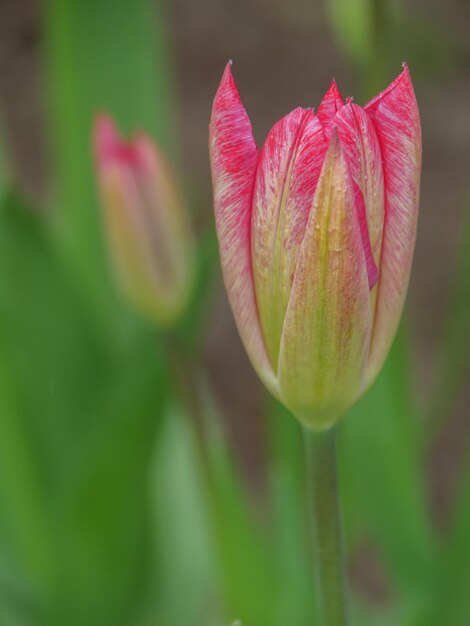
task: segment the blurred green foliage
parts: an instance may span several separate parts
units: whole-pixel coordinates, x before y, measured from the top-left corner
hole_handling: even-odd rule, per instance
[[[146,0],[44,1],[42,16],[52,179],[56,185],[46,211],[29,206],[3,176],[0,191],[0,620],[1,626],[201,626],[220,626],[241,617],[245,626],[303,626],[313,623],[314,597],[306,509],[302,441],[299,425],[273,399],[266,403],[267,444],[266,491],[257,508],[248,494],[221,426],[225,418],[199,361],[217,260],[217,247],[212,227],[201,237],[198,286],[189,310],[172,337],[165,337],[128,311],[114,291],[108,273],[94,182],[90,138],[93,115],[107,109],[124,129],[145,128],[175,157],[175,105],[172,95],[171,63],[162,8]],[[441,536],[434,527],[427,502],[424,461],[429,442],[427,412],[438,433],[468,370],[470,291],[470,228],[467,220],[456,270],[456,286],[448,319],[432,410],[416,406],[410,387],[410,354],[405,321],[382,375],[340,428],[340,474],[349,558],[355,558],[365,538],[375,549],[390,590],[388,601],[376,607],[355,591],[353,625],[464,626],[470,615],[469,586],[470,464],[460,482],[448,536]],[[392,0],[330,0],[328,8],[336,35],[354,67],[368,77],[362,91],[372,93],[396,58],[393,37],[406,9]],[[175,379],[175,357],[192,370],[185,398]],[[194,405],[203,416],[205,439],[202,443],[190,412]],[[414,53],[418,55],[431,44],[425,36]]]

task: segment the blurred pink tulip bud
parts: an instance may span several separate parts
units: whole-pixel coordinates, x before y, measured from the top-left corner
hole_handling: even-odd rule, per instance
[[[249,118],[243,106],[228,63],[214,101],[210,126],[210,150],[216,223],[225,284],[242,341],[256,371],[270,391],[304,423],[317,431],[329,427],[360,397],[375,378],[389,350],[401,316],[410,273],[417,223],[421,162],[421,138],[419,114],[408,68],[365,107],[343,100],[334,80],[317,110],[297,108],[273,126],[260,152],[255,145]]]
[[[193,278],[193,241],[186,206],[169,165],[163,155],[147,135],[139,134],[128,143],[123,140],[110,117],[100,116],[96,121],[94,131],[94,146],[105,224],[114,271],[118,283],[123,293],[136,309],[160,325],[167,325],[175,322],[186,304],[191,290]]]

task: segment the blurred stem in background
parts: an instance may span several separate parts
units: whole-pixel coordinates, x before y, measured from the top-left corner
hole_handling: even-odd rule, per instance
[[[396,73],[397,68],[391,66],[398,61],[393,53],[396,44],[394,36],[400,20],[401,0],[327,0],[327,12],[339,45],[345,52],[347,58],[351,60],[359,81],[359,91],[362,98],[366,100],[374,94],[379,92],[390,79],[389,72]],[[398,63],[404,62],[405,58],[399,58]],[[398,54],[403,54],[403,50],[397,50]]]
[[[451,295],[448,312],[443,331],[435,383],[431,389],[429,405],[429,426],[427,440],[432,442],[446,424],[446,420],[453,407],[460,390],[468,378],[470,363],[468,348],[470,344],[470,326],[468,322],[470,318],[470,199],[466,199],[462,216],[462,227],[458,244],[455,267],[453,274]]]
[[[378,93],[383,87],[383,81],[386,80],[387,54],[387,24],[389,24],[388,5],[389,0],[371,0],[371,45],[372,53],[370,56],[370,68],[369,75],[363,88],[365,92]]]

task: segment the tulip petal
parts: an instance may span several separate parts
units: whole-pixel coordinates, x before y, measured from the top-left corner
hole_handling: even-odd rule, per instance
[[[405,65],[403,72],[393,81],[389,87],[370,102],[365,107],[375,126],[381,149],[384,173],[385,209],[382,251],[375,315],[368,369],[368,378],[371,383],[381,367],[393,340],[401,316],[409,280],[416,233],[419,199],[419,187],[421,167],[421,133],[418,108],[408,69]]]
[[[378,280],[379,271],[373,256],[371,243],[366,214],[366,210],[364,196],[359,186],[354,181],[353,183],[354,193],[357,215],[360,227],[363,249],[367,270],[368,276],[369,290],[372,290]]]
[[[281,334],[298,258],[316,187],[327,146],[327,142],[320,122],[310,109],[297,108],[274,125],[269,133],[259,158],[253,202],[252,231],[252,246],[254,281],[260,318],[266,344],[274,372],[277,368]]]
[[[377,282],[378,272],[377,267],[380,262],[384,215],[384,191],[382,157],[378,138],[372,121],[362,107],[349,101],[338,113],[335,118],[335,125],[349,165],[353,180],[358,186],[363,196],[362,200],[359,195],[357,204],[360,210],[361,231],[363,235],[364,249],[368,263],[369,275],[369,282],[372,287]],[[361,202],[365,205],[365,222],[363,219]],[[369,252],[372,251],[372,259]]]
[[[107,115],[103,114],[96,117],[93,130],[93,145],[95,158],[98,165],[101,168],[114,159],[116,152],[122,141],[118,131],[111,117]]]
[[[210,124],[210,155],[214,196],[215,218],[225,285],[240,335],[252,363],[261,378],[271,391],[275,393],[275,380],[266,350],[258,316],[252,271],[251,244],[251,217],[253,193],[258,153],[252,134],[251,124],[242,103],[231,72],[231,67],[228,63],[214,100]]]
[[[143,213],[146,217],[146,234],[145,238],[152,253],[155,275],[162,287],[167,293],[168,300],[186,298],[192,282],[193,260],[194,251],[192,237],[187,219],[185,202],[171,168],[163,154],[147,135],[142,133],[136,136],[130,146],[132,150],[134,175],[138,185],[142,203],[148,207]]]
[[[326,128],[330,122],[335,116],[336,114],[344,105],[343,99],[335,81],[336,80],[332,80],[331,84],[324,96],[317,110],[317,115],[322,125]]]
[[[150,317],[164,323],[173,318],[178,308],[170,288],[163,280],[159,266],[156,261],[148,226],[141,207],[142,197],[130,168],[115,164],[109,166],[101,178],[101,188],[108,241],[113,259],[113,268],[118,282],[130,300],[140,310]]]
[[[342,146],[334,133],[323,165],[299,258],[284,324],[279,361],[279,383],[282,401],[303,423],[315,429],[324,429],[333,423],[355,401],[362,390],[364,373],[369,347],[371,313],[367,273],[360,230],[355,203],[353,184]]]

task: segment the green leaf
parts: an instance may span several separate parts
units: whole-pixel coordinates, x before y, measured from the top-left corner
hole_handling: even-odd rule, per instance
[[[153,585],[146,624],[164,624],[170,626],[198,626],[202,624],[215,624],[220,616],[218,597],[220,592],[215,563],[214,543],[211,531],[210,512],[207,502],[204,484],[204,477],[195,443],[191,416],[174,404],[168,412],[160,442],[154,453],[151,488],[154,538],[153,555]]]
[[[13,555],[21,570],[20,579],[32,580],[39,607],[48,625],[62,624],[124,624],[137,603],[146,574],[146,556],[148,552],[148,522],[146,477],[167,387],[163,353],[147,326],[137,328],[132,341],[111,348],[99,336],[44,230],[42,221],[11,194],[0,212],[0,366],[6,363],[0,385],[1,445],[4,453],[0,462],[0,498],[5,497],[0,513],[0,529],[10,527],[18,556]]]
[[[90,388],[99,393],[99,386],[104,376],[107,359],[102,342],[96,334],[93,325],[85,314],[83,302],[73,288],[65,270],[51,245],[41,216],[28,208],[11,193],[6,199],[0,213],[0,326],[2,334],[3,352],[21,406],[18,410],[24,413],[31,443],[38,456],[39,474],[54,490],[60,475],[59,467],[63,467],[69,461],[71,448],[75,449],[82,434],[91,421],[89,407],[92,400]]]
[[[467,626],[469,622],[470,610],[470,596],[469,592],[470,576],[469,564],[470,560],[470,463],[468,459],[463,474],[456,504],[452,518],[450,531],[443,547],[442,556],[436,564],[436,576],[435,587],[430,591],[428,606],[420,626],[440,626],[444,624],[459,626]]]
[[[276,604],[273,600],[273,591],[276,587],[277,575],[275,568],[275,559],[269,539],[268,529],[256,519],[250,505],[248,495],[235,466],[225,435],[221,432],[220,424],[223,414],[208,389],[205,412],[209,426],[208,443],[210,469],[213,479],[209,484],[207,503],[210,508],[213,538],[217,553],[221,588],[224,606],[229,616],[236,616],[251,626],[263,626],[276,623]]]
[[[111,623],[116,626],[129,624],[148,582],[150,570],[149,554],[150,540],[150,513],[148,505],[148,476],[166,399],[167,382],[163,354],[146,338],[132,350],[125,351],[116,358],[104,392],[92,409],[95,426],[87,439],[67,466],[69,476],[57,509],[55,538],[60,552],[59,568],[60,576],[54,607],[53,623],[86,624],[90,626]]]
[[[0,351],[1,385],[0,396],[1,433],[0,494],[2,501],[0,517],[10,530],[10,542],[15,548],[14,560],[21,579],[29,581],[42,612],[46,611],[56,576],[56,556],[51,525],[53,505],[58,499],[67,462],[80,446],[80,437],[95,395],[99,393],[100,368],[104,361],[104,356],[80,305],[80,300],[71,288],[50,244],[40,216],[29,209],[11,192],[0,207]]]
[[[430,583],[437,553],[436,542],[427,507],[423,462],[421,422],[411,398],[408,379],[408,349],[405,335],[402,328],[395,342],[390,355],[377,381],[369,392],[353,409],[340,425],[339,461],[342,492],[349,539],[351,543],[362,536],[372,536],[404,599],[418,605],[424,599]]]
[[[3,357],[2,343],[0,339],[0,428],[0,505],[2,513],[0,517],[0,550],[2,567],[6,567],[5,572],[0,571],[0,579],[3,579],[2,572],[9,577],[15,572],[24,586],[34,587],[46,594],[51,583],[50,540],[46,526],[46,518],[41,496],[41,486],[38,482],[32,460],[32,452],[22,416],[16,404],[15,387]],[[3,584],[0,580],[0,590]]]

